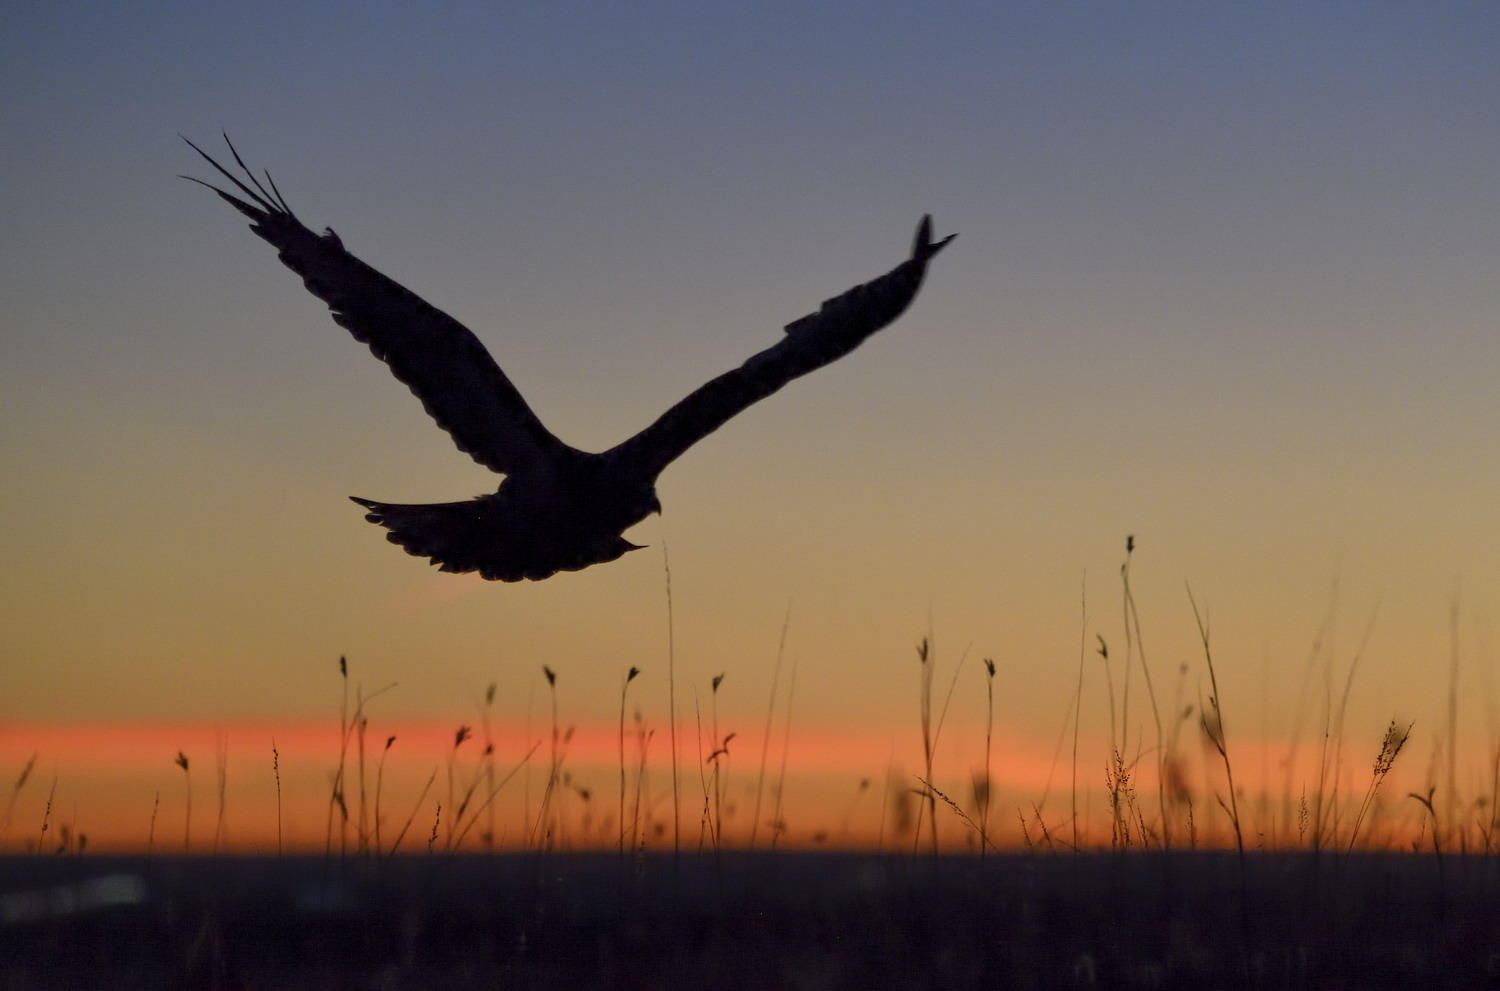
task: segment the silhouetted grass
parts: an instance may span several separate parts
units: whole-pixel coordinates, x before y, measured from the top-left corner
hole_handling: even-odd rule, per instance
[[[1382,789],[1413,734],[1411,723],[1391,719],[1359,801],[1341,799],[1344,721],[1374,615],[1345,671],[1327,642],[1327,618],[1310,652],[1289,731],[1295,741],[1309,721],[1323,732],[1311,774],[1286,758],[1279,818],[1266,780],[1258,810],[1241,792],[1243,731],[1230,736],[1208,616],[1190,590],[1185,615],[1196,627],[1209,692],[1194,705],[1182,662],[1170,711],[1160,708],[1132,584],[1130,539],[1121,573],[1125,655],[1117,675],[1104,630],[1092,628],[1083,598],[1079,668],[1053,759],[1056,770],[1072,719],[1070,820],[1044,818],[1045,795],[991,821],[1008,755],[994,752],[994,730],[1010,715],[994,693],[997,665],[984,658],[983,751],[938,758],[943,729],[968,651],[957,660],[941,708],[934,697],[937,660],[930,636],[918,642],[917,723],[901,732],[921,745],[922,774],[899,773],[894,740],[879,807],[862,801],[873,775],[861,767],[830,791],[830,822],[798,821],[787,800],[798,664],[782,670],[791,610],[782,624],[755,780],[738,783],[728,773],[734,719],[720,720],[721,673],[711,679],[707,714],[694,696],[701,806],[698,855],[681,847],[677,783],[652,782],[649,750],[655,731],[638,708],[626,733],[633,665],[620,682],[618,722],[615,814],[597,816],[597,784],[572,762],[557,672],[542,665],[551,723],[501,775],[490,720],[497,686],[484,691],[481,755],[468,722],[458,727],[392,840],[384,828],[395,736],[387,736],[374,767],[373,801],[367,805],[367,737],[371,696],[350,682],[348,660],[340,658],[339,748],[330,781],[322,859],[282,850],[281,749],[271,740],[276,791],[276,861],[192,860],[192,763],[182,750],[183,856],[152,867],[160,793],[153,800],[144,859],[82,857],[89,844],[74,820],[58,827],[55,776],[24,864],[0,880],[1,988],[99,984],[112,946],[109,986],[326,987],[652,986],[763,987],[1474,987],[1500,974],[1500,878],[1492,867],[1500,743],[1486,757],[1490,794],[1462,796],[1454,760],[1458,666],[1455,600],[1445,745],[1425,788],[1394,804]],[[1093,638],[1102,662],[1109,722],[1103,761],[1108,830],[1079,807],[1087,645]],[[549,757],[539,808],[524,795],[523,826],[508,846],[494,835],[497,798],[540,751]],[[111,870],[149,882],[141,899],[88,911],[84,879]],[[1207,751],[1203,792],[1224,814],[1202,815],[1179,733],[1195,724]],[[214,853],[225,854],[228,754],[219,742]],[[1131,730],[1131,673],[1139,665],[1155,733]],[[787,846],[840,842],[873,835],[878,853],[811,855]],[[675,660],[668,584],[668,733],[675,734]],[[39,759],[33,754],[10,789],[6,826]],[[1304,705],[1317,674],[1323,674],[1322,715]],[[416,822],[427,837],[415,857],[401,852]],[[781,705],[781,753],[773,771],[769,751]],[[760,828],[771,828],[770,852],[757,851]],[[475,832],[486,857],[465,850]],[[978,856],[956,855],[955,835]],[[735,796],[753,811],[734,819]],[[768,771],[773,809],[763,816]]]

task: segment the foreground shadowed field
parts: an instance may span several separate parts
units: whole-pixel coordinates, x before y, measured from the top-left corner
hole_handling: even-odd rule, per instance
[[[1250,855],[1243,876],[1235,856],[1215,853],[947,858],[937,861],[855,854],[725,853],[722,858],[660,855],[624,861],[612,854],[413,857],[378,862],[296,859],[9,858],[0,862],[0,988],[397,988],[580,987],[827,988],[902,987],[1379,988],[1500,986],[1500,860],[1479,857]]]

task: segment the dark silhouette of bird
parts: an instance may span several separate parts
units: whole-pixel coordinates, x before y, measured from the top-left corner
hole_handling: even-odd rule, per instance
[[[388,529],[388,540],[452,573],[476,572],[489,581],[537,580],[617,559],[640,546],[625,540],[622,532],[662,509],[654,487],[659,474],[685,451],[740,412],[796,378],[839,359],[903,313],[915,297],[930,260],[957,235],[932,241],[930,216],[920,220],[910,258],[882,276],[823,303],[819,310],[786,326],[782,340],[692,392],[642,431],[603,453],[588,453],[567,445],[546,429],[477,338],[465,326],[350,254],[331,228],[317,235],[296,217],[267,171],[263,186],[224,136],[244,181],[188,140],[188,144],[245,198],[188,175],[182,177],[207,187],[251,220],[250,229],[277,249],[278,256],[331,311],[333,320],[370,348],[415,395],[461,450],[504,478],[495,492],[464,501],[417,506],[350,497],[367,511],[366,519]]]

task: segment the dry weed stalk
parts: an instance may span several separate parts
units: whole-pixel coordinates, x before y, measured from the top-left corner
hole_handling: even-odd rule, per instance
[[[779,639],[769,697],[764,731],[763,732],[759,771],[756,786],[754,807],[751,820],[751,831],[749,845],[751,851],[755,848],[761,812],[762,801],[770,738],[772,730],[774,710],[787,637],[791,612],[791,605],[789,601],[784,618]]]
[[[154,857],[154,836],[157,817],[160,801],[160,795],[159,790],[154,793],[153,805],[148,828],[147,859],[147,864],[150,865]]]
[[[382,818],[381,809],[381,803],[383,784],[383,771],[388,754],[397,738],[394,734],[386,739],[377,768],[373,822],[374,842],[374,850],[377,856],[383,848],[381,833]]]
[[[673,846],[674,856],[680,853],[680,799],[675,692],[675,632],[670,567],[667,546],[664,540],[663,545],[663,557],[667,614],[668,650],[669,726],[669,736],[671,755],[673,810]]]
[[[1243,868],[1244,852],[1243,835],[1230,759],[1227,752],[1227,744],[1215,668],[1212,656],[1208,626],[1197,605],[1189,586],[1187,591],[1209,671],[1211,692],[1206,710],[1200,705],[1200,725],[1220,756],[1225,770],[1229,801],[1227,807],[1221,796],[1218,801],[1229,817],[1235,833],[1237,851]]]
[[[632,665],[625,674],[621,688],[619,726],[619,793],[618,848],[622,856],[624,851],[626,774],[625,759],[625,722],[626,700],[629,684],[640,674],[640,670]]]
[[[794,654],[791,668],[784,720],[783,747],[775,792],[776,798],[771,849],[775,850],[782,835],[787,828],[783,813],[784,789],[788,759],[794,700],[800,658]]]
[[[523,767],[528,766],[531,759],[540,745],[539,741],[534,743],[514,768],[490,788],[483,801],[472,813],[467,823],[458,831],[454,846],[461,846],[462,842],[479,818],[480,814],[492,808],[494,800],[498,795]],[[455,823],[455,828],[462,824],[462,810],[458,815],[459,822]],[[586,790],[579,789],[586,802],[589,796]]]
[[[346,656],[340,655],[338,664],[341,681],[341,697],[339,730],[340,748],[340,758],[331,789],[325,827],[325,857],[331,855],[333,818],[335,807],[344,808],[342,792],[349,734],[348,715],[348,665]],[[342,855],[345,842],[344,828],[346,823],[341,823],[341,837],[340,849]],[[345,808],[345,821],[348,813]]]
[[[449,751],[447,759],[447,796],[450,809],[454,806],[454,767],[458,750],[472,735],[469,725],[460,725],[455,732],[453,744]],[[447,844],[451,847],[453,835],[453,825],[450,820],[446,837]]]
[[[436,778],[438,768],[434,767],[407,819],[392,845],[387,855],[394,856],[398,850],[417,813],[420,809]]]
[[[46,835],[50,827],[50,822],[57,785],[58,778],[56,773],[54,773],[45,805],[36,851],[39,856],[43,853],[46,841]]]
[[[1130,568],[1135,542],[1133,534],[1126,537],[1126,557],[1120,568],[1123,593],[1123,608],[1127,649],[1126,663],[1127,677],[1126,685],[1128,706],[1128,672],[1132,654],[1138,656],[1151,707],[1156,734],[1157,780],[1158,810],[1160,818],[1161,844],[1164,850],[1171,846],[1171,833],[1163,784],[1166,757],[1163,724],[1146,655],[1137,606],[1130,582]]]
[[[492,711],[498,684],[492,681],[487,685],[481,717],[485,746],[485,772],[486,790],[494,791],[494,745],[491,721]],[[482,840],[486,850],[492,851],[494,846],[495,828],[495,809],[493,805],[488,810],[487,826],[482,836]]]
[[[1079,733],[1081,718],[1081,709],[1085,670],[1087,635],[1088,627],[1086,577],[1080,583],[1080,616],[1078,670],[1072,709],[1073,729],[1070,792],[1070,798],[1073,845],[1075,852],[1080,851],[1079,817],[1077,795]]]
[[[213,849],[215,856],[220,852],[225,826],[227,791],[227,775],[228,753],[227,741],[220,733],[216,739],[216,764],[217,810]]]
[[[994,710],[993,687],[996,668],[993,658],[985,657],[983,661],[986,673],[987,717],[986,723],[983,801],[978,801],[980,797],[979,788],[975,789],[976,802],[980,816],[981,838],[980,848],[982,860],[989,845],[988,834],[988,826],[993,784],[991,772],[992,739]]]
[[[283,853],[282,804],[282,788],[279,770],[279,752],[273,735],[271,742],[271,747],[273,755],[273,775],[275,780],[276,798],[277,857],[281,857]]]
[[[1392,768],[1411,733],[1413,723],[1409,722],[1402,726],[1394,717],[1388,725],[1382,739],[1381,747],[1373,765],[1372,776],[1352,827],[1346,853],[1352,852],[1362,823],[1375,798],[1381,784]]]
[[[918,644],[916,649],[919,662],[919,710],[922,738],[925,776],[925,780],[929,782],[933,778],[934,748],[931,707],[932,697],[932,684],[934,668],[930,639],[925,636]],[[929,787],[925,793],[927,801],[925,806],[929,823],[930,851],[934,859],[938,854],[935,790]],[[914,857],[920,844],[922,809],[920,805],[913,843]]]
[[[981,843],[989,843],[978,824],[971,817],[965,813],[959,804],[935,786],[931,784],[929,780],[918,776],[917,780],[922,783],[923,787],[919,792],[927,797],[929,801],[934,803],[935,809],[935,799],[941,799],[954,813],[964,823],[980,837]],[[1023,832],[1027,831],[1023,815],[1022,820]],[[998,849],[989,844],[998,853]],[[1029,846],[1029,832],[1027,836]]]
[[[719,757],[728,757],[728,742],[737,734],[731,733],[721,739],[717,711],[717,694],[726,674],[722,672],[711,679],[711,731],[713,740],[721,740],[718,747],[709,759],[714,764],[712,778],[714,801],[714,817],[717,823],[717,835],[721,840],[723,829],[722,794],[727,773],[723,771]]]
[[[184,853],[190,852],[190,839],[192,808],[192,792],[190,770],[190,761],[183,751],[179,750],[174,762],[183,772],[185,776],[186,805],[185,812],[184,843]]]

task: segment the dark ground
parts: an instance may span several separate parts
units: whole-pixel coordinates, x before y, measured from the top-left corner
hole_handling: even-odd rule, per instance
[[[1234,854],[1202,853],[920,859],[827,853],[723,854],[652,855],[624,861],[612,854],[405,857],[378,863],[338,859],[30,857],[0,858],[0,991],[41,988],[405,989],[522,988],[1090,988],[1500,988],[1500,857],[1253,854],[1241,869]]]

